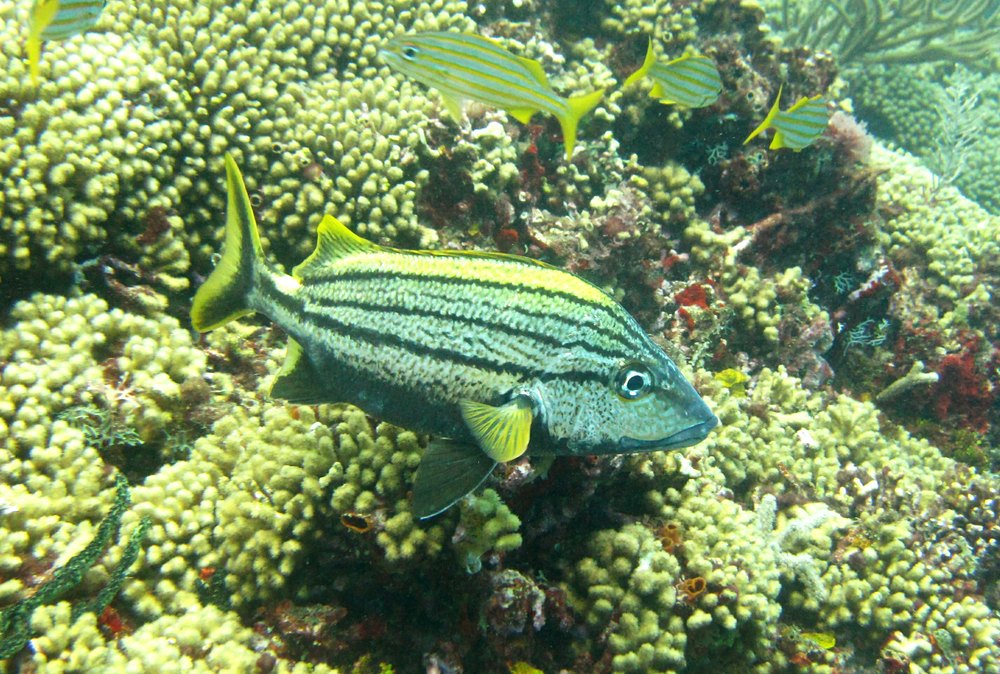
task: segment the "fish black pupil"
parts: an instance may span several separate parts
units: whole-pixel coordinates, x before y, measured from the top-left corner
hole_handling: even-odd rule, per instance
[[[646,382],[646,378],[644,374],[639,372],[633,371],[626,373],[622,386],[625,393],[629,395],[634,396],[641,392],[645,388]]]
[[[412,46],[408,46],[403,49],[403,54],[405,58],[411,59],[415,58],[417,53],[417,49]]]

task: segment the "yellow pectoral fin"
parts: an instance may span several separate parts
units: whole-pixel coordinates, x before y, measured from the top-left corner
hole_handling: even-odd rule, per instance
[[[512,108],[507,110],[509,114],[522,123],[527,124],[529,123],[531,118],[536,111],[535,109],[517,108]]]
[[[446,109],[450,115],[456,122],[461,123],[463,119],[463,106],[462,101],[451,96],[442,93],[441,97]]]
[[[465,400],[460,402],[461,413],[473,436],[487,456],[497,462],[506,462],[518,458],[526,451],[530,438],[530,429],[533,418],[530,401],[524,396],[519,396],[507,404],[497,407],[473,401]]]

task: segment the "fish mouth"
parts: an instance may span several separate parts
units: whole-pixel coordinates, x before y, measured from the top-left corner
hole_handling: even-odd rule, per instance
[[[656,439],[640,439],[628,437],[623,437],[619,442],[619,450],[625,453],[645,451],[656,451],[678,449],[693,445],[705,439],[710,431],[721,423],[716,415],[711,414],[708,418],[665,437]]]

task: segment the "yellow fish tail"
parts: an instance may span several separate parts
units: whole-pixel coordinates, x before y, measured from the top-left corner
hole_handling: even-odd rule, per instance
[[[644,61],[641,66],[626,79],[623,86],[626,87],[646,76],[656,61],[656,57],[652,45],[651,38],[648,43],[647,51]]]
[[[783,85],[780,85],[775,101],[770,110],[762,122],[750,134],[744,141],[743,144],[747,143],[752,139],[770,127],[776,115],[778,114],[782,89]]]
[[[40,75],[40,63],[41,41],[37,38],[29,37],[27,41],[27,52],[32,86],[37,86]]]
[[[193,327],[199,332],[205,332],[215,329],[236,318],[254,312],[248,305],[247,298],[260,268],[264,266],[263,252],[254,215],[242,176],[232,156],[227,153],[225,157],[227,180],[227,219],[222,257],[208,278],[199,288],[194,297],[191,312]]]
[[[563,134],[567,160],[571,158],[575,146],[578,124],[581,118],[598,105],[602,98],[605,90],[601,89],[584,95],[569,97],[567,109],[559,118]]]

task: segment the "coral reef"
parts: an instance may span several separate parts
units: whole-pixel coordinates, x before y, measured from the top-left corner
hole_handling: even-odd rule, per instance
[[[781,44],[765,27],[761,6],[744,0],[466,3],[447,0],[139,4],[110,0],[94,32],[44,44],[41,85],[30,88],[20,44],[29,6],[0,0],[0,307],[0,642],[8,671],[267,672],[753,672],[757,674],[866,671],[972,674],[1000,670],[998,444],[1000,424],[1000,247],[993,195],[994,76],[972,75],[986,126],[952,183],[868,132],[920,151],[942,137],[933,90],[893,66],[838,73],[842,62],[815,49],[837,46],[843,58],[866,58],[843,33]],[[436,519],[414,518],[409,491],[427,439],[343,405],[288,405],[266,395],[284,357],[284,336],[264,321],[248,317],[197,339],[185,327],[191,289],[210,268],[222,231],[222,152],[232,152],[244,171],[269,256],[294,265],[313,249],[315,223],[328,213],[383,244],[521,253],[571,270],[613,293],[681,363],[724,423],[697,447],[645,454],[522,459],[497,468],[482,489]],[[377,55],[383,41],[402,31],[475,30],[540,63],[559,93],[608,88],[600,106],[584,120],[573,159],[563,160],[559,124],[543,115],[524,125],[500,112],[469,105],[461,123],[444,116],[436,94],[390,72]],[[715,60],[725,86],[719,102],[694,112],[653,102],[642,89],[617,87],[641,61],[649,37],[663,58],[698,52]],[[743,143],[782,85],[789,96],[824,94],[836,111],[824,136],[797,154]],[[974,52],[996,15],[945,45],[936,14],[922,58]],[[879,39],[868,40],[869,58],[912,58]],[[802,15],[816,30],[836,27],[831,15]],[[111,487],[128,481],[132,505],[126,510]],[[940,63],[920,70],[940,80]],[[960,13],[985,3],[954,3]]]

